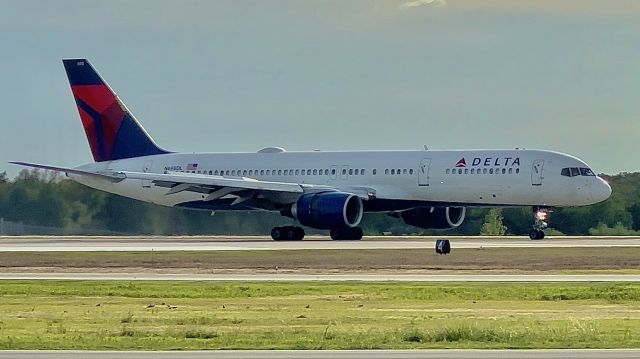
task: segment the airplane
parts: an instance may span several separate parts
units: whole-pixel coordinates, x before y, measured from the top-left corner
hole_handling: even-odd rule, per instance
[[[532,207],[534,216],[534,224],[529,235],[531,239],[543,239],[548,215],[554,208],[591,205],[605,200],[611,195],[611,187],[583,161],[573,156],[554,151],[519,149],[477,150],[365,151],[326,152],[322,151],[290,152],[278,147],[268,147],[252,153],[176,153],[159,147],[87,59],[64,59],[63,63],[90,147],[95,162],[71,168],[23,162],[10,163],[36,168],[62,172],[79,183],[103,191],[164,206],[211,211],[274,211],[296,220],[301,226],[274,227],[270,233],[273,240],[302,240],[305,234],[303,226],[328,231],[333,240],[361,240],[363,232],[359,225],[364,213],[381,212],[398,218],[410,225],[425,229],[447,229],[459,227],[464,221],[467,207]]]

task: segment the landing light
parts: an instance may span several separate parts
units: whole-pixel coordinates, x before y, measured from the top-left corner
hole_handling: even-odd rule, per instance
[[[537,211],[535,217],[536,215],[536,219],[541,220],[543,221],[547,219],[548,215],[548,213],[547,212],[539,211]]]

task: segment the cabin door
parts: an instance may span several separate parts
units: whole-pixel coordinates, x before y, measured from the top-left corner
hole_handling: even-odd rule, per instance
[[[537,186],[538,186],[542,185],[543,175],[544,160],[535,160],[533,163],[532,167],[531,176],[532,185]]]
[[[145,164],[143,168],[143,172],[146,173],[150,173],[151,171],[152,165],[152,161],[146,161]],[[142,180],[142,188],[151,188],[151,180]]]
[[[429,179],[430,181],[429,174],[430,166],[431,162],[431,158],[423,158],[421,161],[418,171],[418,185],[421,186],[429,186]]]

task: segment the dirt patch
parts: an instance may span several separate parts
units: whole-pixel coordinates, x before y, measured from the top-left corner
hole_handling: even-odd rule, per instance
[[[28,269],[78,270],[98,268],[111,271],[128,270],[152,270],[178,272],[183,271],[207,273],[218,273],[226,271],[301,271],[340,272],[377,271],[417,272],[480,271],[484,272],[517,271],[610,270],[640,270],[640,248],[613,248],[514,248],[454,249],[451,255],[441,256],[428,249],[324,250],[266,251],[215,251],[179,252],[0,252],[0,270],[10,272]]]

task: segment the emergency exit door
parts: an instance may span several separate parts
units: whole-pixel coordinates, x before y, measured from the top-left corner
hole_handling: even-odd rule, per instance
[[[420,166],[418,170],[418,185],[421,186],[429,186],[429,174],[431,159],[429,158],[425,158],[421,160]]]

